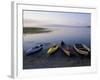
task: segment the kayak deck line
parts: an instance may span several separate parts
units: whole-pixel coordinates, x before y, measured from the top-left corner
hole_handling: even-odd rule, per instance
[[[29,55],[34,54],[42,50],[43,49],[43,45],[41,43],[41,45],[30,48],[26,51],[26,55],[28,56]]]
[[[54,53],[58,50],[59,46],[57,45],[56,45],[52,46],[52,47],[48,49],[47,54],[50,55]]]

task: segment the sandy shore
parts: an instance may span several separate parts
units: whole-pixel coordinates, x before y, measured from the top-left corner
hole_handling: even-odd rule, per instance
[[[49,45],[44,45],[43,48],[43,50],[39,52],[29,56],[25,56],[24,54],[23,59],[23,69],[32,69],[45,68],[49,68],[64,67],[73,67],[86,66],[90,66],[91,65],[91,61],[90,58],[86,57],[83,57],[79,55],[76,55],[76,51],[75,53],[74,51],[73,54],[75,54],[75,55],[70,56],[70,57],[67,56],[59,49],[57,52],[50,56],[48,56],[47,52],[48,48],[52,45],[47,44]]]

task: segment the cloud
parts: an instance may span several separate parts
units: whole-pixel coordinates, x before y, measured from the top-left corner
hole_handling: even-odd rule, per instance
[[[91,26],[91,15],[88,13],[69,13],[65,12],[67,13],[63,12],[54,12],[40,11],[24,11],[24,18],[23,16],[24,20],[24,27],[43,27],[45,25],[56,24],[60,25],[58,24],[63,25],[78,26]]]

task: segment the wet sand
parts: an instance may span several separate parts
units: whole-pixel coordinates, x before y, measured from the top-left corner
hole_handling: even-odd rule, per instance
[[[63,67],[77,67],[81,66],[79,67],[84,66],[90,66],[91,64],[91,59],[88,57],[78,55],[78,53],[74,51],[72,52],[70,53],[72,53],[70,57],[65,55],[64,52],[62,52],[60,48],[55,52],[57,53],[52,54],[54,55],[48,56],[47,51],[50,46],[53,46],[50,44],[43,44],[43,49],[41,51],[34,54],[28,56],[24,55],[23,56],[23,69],[32,69],[47,68],[55,68],[60,67],[58,68]]]

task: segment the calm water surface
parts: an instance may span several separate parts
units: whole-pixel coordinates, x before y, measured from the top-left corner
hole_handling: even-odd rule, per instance
[[[79,43],[83,43],[89,47],[90,45],[90,28],[77,28],[61,27],[57,27],[59,28],[53,27],[49,27],[51,28],[47,28],[51,30],[51,32],[46,33],[30,34],[24,34],[23,39],[24,37],[23,42],[24,53],[27,49],[28,49],[37,45],[43,44],[43,48],[42,51],[39,52],[35,54],[28,56],[23,56],[23,69],[28,69],[45,68],[51,68],[62,67],[66,67],[83,66],[90,66],[91,64],[91,59],[89,58],[84,57],[82,58],[78,56],[74,57],[69,57],[64,54],[60,49],[53,55],[49,57],[48,56],[47,52],[50,47],[54,44],[59,44],[60,46],[60,42],[63,40],[66,44],[74,45],[72,44]]]
[[[42,43],[42,44],[45,43],[43,44],[47,43],[50,44],[48,43],[54,44],[52,43],[57,44],[61,44],[59,43],[63,40],[66,44],[71,44],[71,45],[75,43],[83,43],[87,45],[89,48],[90,46],[90,28],[85,28],[87,27],[83,28],[85,27],[82,28],[78,27],[80,28],[76,27],[76,28],[71,27],[73,28],[65,27],[56,27],[58,28],[54,27],[49,27],[51,28],[47,28],[53,31],[46,33],[31,34],[24,34],[23,39],[23,43],[24,51],[30,48]]]

